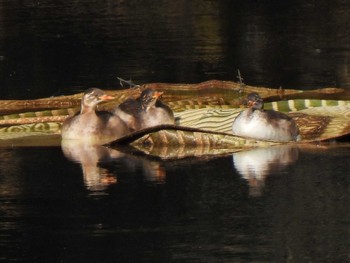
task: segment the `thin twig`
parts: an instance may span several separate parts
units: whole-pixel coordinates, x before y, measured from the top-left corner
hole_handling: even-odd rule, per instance
[[[138,85],[134,83],[133,83],[131,79],[128,81],[123,79],[119,77],[116,78],[120,81],[120,84],[123,88],[123,83],[125,83],[129,85],[129,87],[134,88],[138,88],[141,86],[139,85]]]
[[[244,80],[241,75],[239,68],[238,70],[238,75],[237,77],[239,81],[240,87],[238,91],[239,93],[243,92],[245,85],[246,84],[242,81]]]

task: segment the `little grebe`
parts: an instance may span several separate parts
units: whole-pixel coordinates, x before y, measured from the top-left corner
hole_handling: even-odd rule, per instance
[[[263,110],[263,100],[256,92],[248,94],[247,99],[247,104],[249,108],[241,112],[233,122],[232,129],[234,135],[264,140],[283,141],[293,141],[300,140],[299,130],[294,120],[286,114],[272,110]]]
[[[127,125],[116,115],[107,111],[96,111],[96,106],[103,101],[113,99],[113,97],[106,94],[101,90],[96,88],[92,88],[87,90],[84,94],[81,103],[81,109],[79,114],[67,118],[64,122],[62,128],[62,139],[84,140],[90,143],[99,144],[103,144],[119,138],[125,135],[129,132]]]
[[[154,126],[165,124],[174,124],[175,120],[173,112],[170,107],[160,101],[159,99],[163,92],[156,91],[152,89],[145,89],[137,99],[128,99],[122,103],[115,109],[114,113],[120,117],[128,126],[131,131],[138,130]]]

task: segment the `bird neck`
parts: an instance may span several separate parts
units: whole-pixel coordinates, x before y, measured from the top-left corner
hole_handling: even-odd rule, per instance
[[[80,112],[80,114],[84,114],[92,112],[95,112],[95,107],[88,106],[84,104],[82,104]]]
[[[151,104],[147,103],[148,104],[142,103],[141,106],[141,110],[146,111],[146,112],[149,111],[150,108],[154,106],[155,105]]]

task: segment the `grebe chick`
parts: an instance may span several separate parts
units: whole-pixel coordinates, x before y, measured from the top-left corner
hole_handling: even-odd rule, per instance
[[[101,90],[96,88],[92,88],[87,90],[84,94],[81,101],[81,110],[77,115],[69,117],[64,121],[61,134],[63,140],[82,140],[94,144],[103,144],[117,139],[127,134],[129,130],[126,124],[116,115],[108,111],[96,111],[96,106],[100,103],[107,100],[113,99],[114,97],[108,95]]]
[[[294,120],[286,114],[272,110],[263,110],[263,99],[256,93],[254,92],[247,95],[247,104],[249,108],[243,111],[237,116],[232,125],[232,130],[234,135],[262,140],[283,141],[293,141],[300,140],[299,130]]]
[[[128,126],[131,131],[133,131],[164,124],[174,124],[175,122],[174,114],[170,107],[163,103],[159,99],[163,93],[152,89],[145,89],[137,99],[128,99],[122,103],[115,109],[114,113],[120,116],[120,117]]]

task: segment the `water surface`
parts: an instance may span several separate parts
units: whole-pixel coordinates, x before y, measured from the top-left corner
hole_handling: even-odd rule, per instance
[[[138,0],[126,1],[105,1],[101,3],[86,1],[55,2],[46,0],[39,1],[27,0],[20,2],[16,1],[0,0],[0,96],[4,99],[36,98],[76,92],[94,86],[113,89],[120,88],[117,76],[133,80],[137,83],[163,82],[184,83],[195,83],[211,79],[228,80],[235,80],[239,68],[247,84],[259,86],[305,89],[333,86],[349,88],[349,64],[350,44],[349,19],[350,3],[341,0],[316,2],[312,1],[211,1],[172,1],[162,0],[152,3]]]
[[[109,149],[84,149],[79,153],[80,163],[73,160],[77,150],[58,147],[18,148],[1,148],[1,205],[1,258],[10,261],[34,260],[38,262],[274,262],[346,262],[349,258],[349,166],[350,148],[347,143],[328,147],[287,148],[281,147],[247,151],[220,157],[192,158],[164,161],[146,158],[141,155],[128,155]]]

